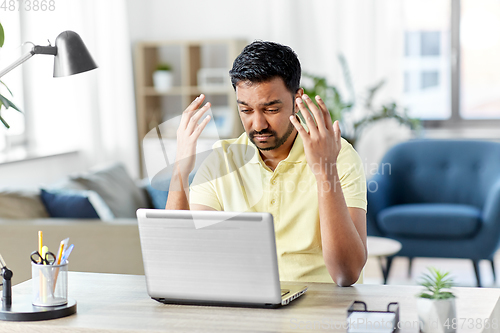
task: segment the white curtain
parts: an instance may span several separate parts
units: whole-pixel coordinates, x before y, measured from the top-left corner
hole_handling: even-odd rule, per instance
[[[55,11],[23,12],[21,17],[22,27],[22,39],[31,41],[39,45],[47,45],[47,38],[53,44],[57,35],[64,30],[73,30],[80,35],[99,67],[95,70],[64,78],[52,78],[53,57],[38,55],[25,63],[24,72],[26,111],[30,141],[40,150],[55,150],[72,147],[81,150],[84,155],[83,163],[88,167],[103,163],[118,161],[125,163],[132,176],[138,176],[138,160],[135,109],[131,52],[125,0],[70,0],[57,2]]]

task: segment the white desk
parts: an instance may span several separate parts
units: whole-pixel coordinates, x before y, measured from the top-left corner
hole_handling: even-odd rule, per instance
[[[201,332],[307,332],[315,331],[326,332],[345,332],[344,329],[330,329],[335,324],[341,325],[346,319],[346,311],[352,300],[360,300],[366,302],[370,310],[384,310],[389,302],[396,301],[400,302],[400,321],[409,325],[417,320],[415,294],[422,289],[416,286],[359,285],[345,288],[323,283],[307,283],[309,289],[306,294],[287,306],[276,309],[167,305],[156,302],[147,295],[144,276],[69,272],[69,296],[78,302],[77,314],[67,317],[48,321],[32,322],[0,322],[0,332],[79,332],[154,332],[158,331]],[[476,288],[456,288],[457,300],[457,316],[461,318],[484,319],[490,316],[500,295],[500,289]],[[31,294],[31,280],[13,287],[13,298]],[[419,332],[417,327],[404,327],[401,332]],[[470,330],[460,329],[456,332],[481,332],[483,328]],[[500,309],[495,310],[500,313]]]

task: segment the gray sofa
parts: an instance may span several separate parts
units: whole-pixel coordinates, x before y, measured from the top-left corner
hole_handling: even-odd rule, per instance
[[[40,190],[28,191],[0,190],[0,252],[9,268],[14,272],[13,285],[31,278],[31,265],[29,257],[32,251],[37,249],[39,229],[43,231],[44,243],[52,252],[56,252],[60,241],[65,238],[70,237],[70,244],[74,244],[74,249],[69,260],[69,270],[74,271],[133,274],[144,274],[137,223],[134,212],[139,208],[154,208],[145,186],[138,185],[128,176],[123,165],[116,164],[79,175],[74,175],[44,190],[52,195],[51,202],[47,202],[47,198],[43,198]],[[72,215],[78,214],[78,208],[70,207],[61,213],[59,208],[64,208],[65,203],[60,201],[68,192],[86,195],[97,193],[103,207],[90,200],[90,205],[98,214],[100,218],[78,218]],[[71,217],[61,217],[68,213]]]

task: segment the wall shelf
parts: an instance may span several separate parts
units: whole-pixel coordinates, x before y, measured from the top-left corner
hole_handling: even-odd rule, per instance
[[[237,107],[234,92],[227,75],[227,80],[223,84],[213,85],[199,85],[198,74],[201,69],[217,70],[221,73],[228,73],[234,60],[247,43],[242,40],[187,40],[185,41],[149,41],[136,44],[134,61],[135,67],[135,80],[138,142],[139,149],[140,171],[141,177],[145,176],[142,141],[149,132],[166,121],[182,114],[185,108],[198,96],[202,93],[206,95],[205,102],[211,102],[215,117],[223,117],[226,112],[228,121],[218,122],[224,124],[224,129],[217,128],[221,139],[238,136],[244,131],[237,115]],[[154,87],[152,76],[158,64],[166,61],[172,66],[173,76],[173,87],[165,92],[158,92]],[[165,138],[175,138],[175,132],[169,131]],[[214,110],[218,111],[217,116]]]

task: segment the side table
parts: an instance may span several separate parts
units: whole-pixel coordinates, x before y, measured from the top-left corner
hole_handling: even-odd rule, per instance
[[[371,236],[367,236],[367,251],[369,257],[375,257],[379,260],[381,268],[383,275],[383,283],[386,284],[388,276],[387,261],[386,263],[387,257],[392,256],[396,254],[401,250],[402,244],[395,240],[388,238]]]

